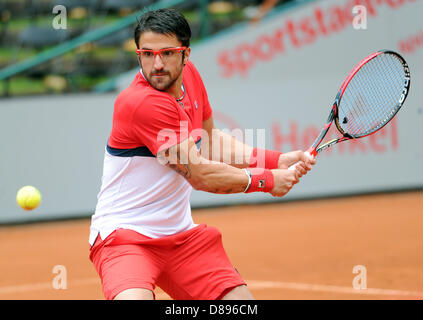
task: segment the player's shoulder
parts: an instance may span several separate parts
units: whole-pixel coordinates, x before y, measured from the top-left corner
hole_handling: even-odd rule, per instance
[[[194,88],[194,90],[200,90],[198,91],[204,90],[204,87],[202,78],[198,70],[194,64],[190,61],[188,61],[184,68],[184,84],[186,84],[188,88]]]
[[[189,60],[185,66],[184,72],[184,76],[186,72],[186,74],[191,75],[196,77],[200,76],[198,69],[196,67],[193,62]]]

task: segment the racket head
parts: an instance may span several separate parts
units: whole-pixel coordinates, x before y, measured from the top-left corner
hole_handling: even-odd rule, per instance
[[[344,81],[335,99],[334,105],[336,109],[334,120],[337,128],[345,138],[359,138],[367,136],[383,128],[396,114],[402,106],[408,94],[410,86],[410,73],[408,65],[403,57],[394,51],[386,50],[382,50],[369,55],[353,68]]]

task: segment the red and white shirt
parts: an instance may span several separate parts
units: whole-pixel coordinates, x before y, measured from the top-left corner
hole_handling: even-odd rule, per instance
[[[157,160],[156,155],[162,149],[166,149],[181,142],[191,136],[196,140],[198,148],[201,141],[202,122],[210,118],[212,112],[204,85],[199,73],[192,63],[188,62],[183,70],[183,89],[185,93],[183,99],[179,102],[168,93],[156,90],[148,83],[140,71],[129,87],[121,92],[115,101],[113,117],[113,125],[105,152],[102,181],[95,212],[92,216],[89,241],[92,246],[98,234],[104,239],[117,228],[130,229],[152,238],[157,238],[185,231],[196,226],[192,219],[189,201],[192,187],[183,177]]]

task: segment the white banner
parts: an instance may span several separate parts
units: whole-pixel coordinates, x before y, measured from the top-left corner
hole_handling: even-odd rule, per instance
[[[303,5],[286,6],[258,25],[242,25],[195,46],[192,51],[192,59],[196,64],[204,80],[215,115],[215,120],[219,128],[266,129],[266,147],[285,152],[309,147],[323,126],[340,85],[351,69],[366,56],[380,49],[391,49],[403,55],[411,68],[411,91],[403,108],[391,123],[375,135],[352,142],[341,143],[320,154],[316,166],[285,198],[290,199],[423,187],[423,168],[418,164],[423,162],[422,140],[423,135],[423,94],[421,90],[423,71],[423,1],[388,0],[380,1],[327,0],[323,1],[311,1]],[[242,202],[274,199],[268,194],[258,194],[223,196],[194,192],[192,199],[193,205],[221,204],[230,201]]]

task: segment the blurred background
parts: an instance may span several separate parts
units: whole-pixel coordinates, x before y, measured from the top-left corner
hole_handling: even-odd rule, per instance
[[[423,96],[421,92],[423,67],[423,24],[420,15],[423,10],[423,1],[305,0],[240,0],[228,1],[194,0],[0,0],[0,130],[2,155],[0,159],[0,223],[8,223],[90,216],[94,211],[101,180],[104,149],[110,132],[114,102],[119,92],[129,85],[138,71],[133,32],[138,17],[147,10],[170,7],[180,10],[189,22],[193,33],[191,59],[199,70],[206,86],[217,126],[232,133],[238,130],[246,143],[283,152],[308,148],[321,128],[339,86],[352,67],[369,54],[380,49],[389,49],[400,52],[411,66],[411,90],[404,107],[394,121],[378,134],[354,143],[341,144],[319,156],[319,165],[283,199],[276,199],[267,194],[217,195],[194,191],[190,200],[194,208],[243,203],[268,202],[419,189],[423,188],[423,168],[417,167],[416,172],[397,170],[397,164],[410,168],[423,161],[423,150],[419,146],[423,137]],[[43,197],[41,205],[31,214],[22,211],[15,202],[16,193],[23,185],[33,185],[39,189]]]
[[[133,38],[133,31],[135,24],[135,17],[151,5],[157,5],[160,1],[146,0],[1,0],[0,5],[0,70],[10,66],[9,72],[0,75],[0,93],[2,97],[9,97],[86,92],[97,92],[111,89],[102,86],[108,79],[138,66],[134,56],[135,45]],[[266,12],[275,6],[292,0],[264,1],[265,5],[260,11],[261,1],[249,0],[225,1],[199,0],[189,0],[187,1],[163,1],[161,7],[174,3],[171,7],[181,10],[189,22],[193,32],[192,41],[193,45],[200,40],[242,21],[260,17],[261,12]],[[52,27],[53,20],[57,15],[56,22],[63,25],[58,16],[63,12],[58,6],[64,6],[66,10],[66,29],[56,29]],[[28,63],[20,68],[15,67],[24,61]],[[39,54],[48,52],[46,57]],[[85,35],[90,37],[81,38]]]

